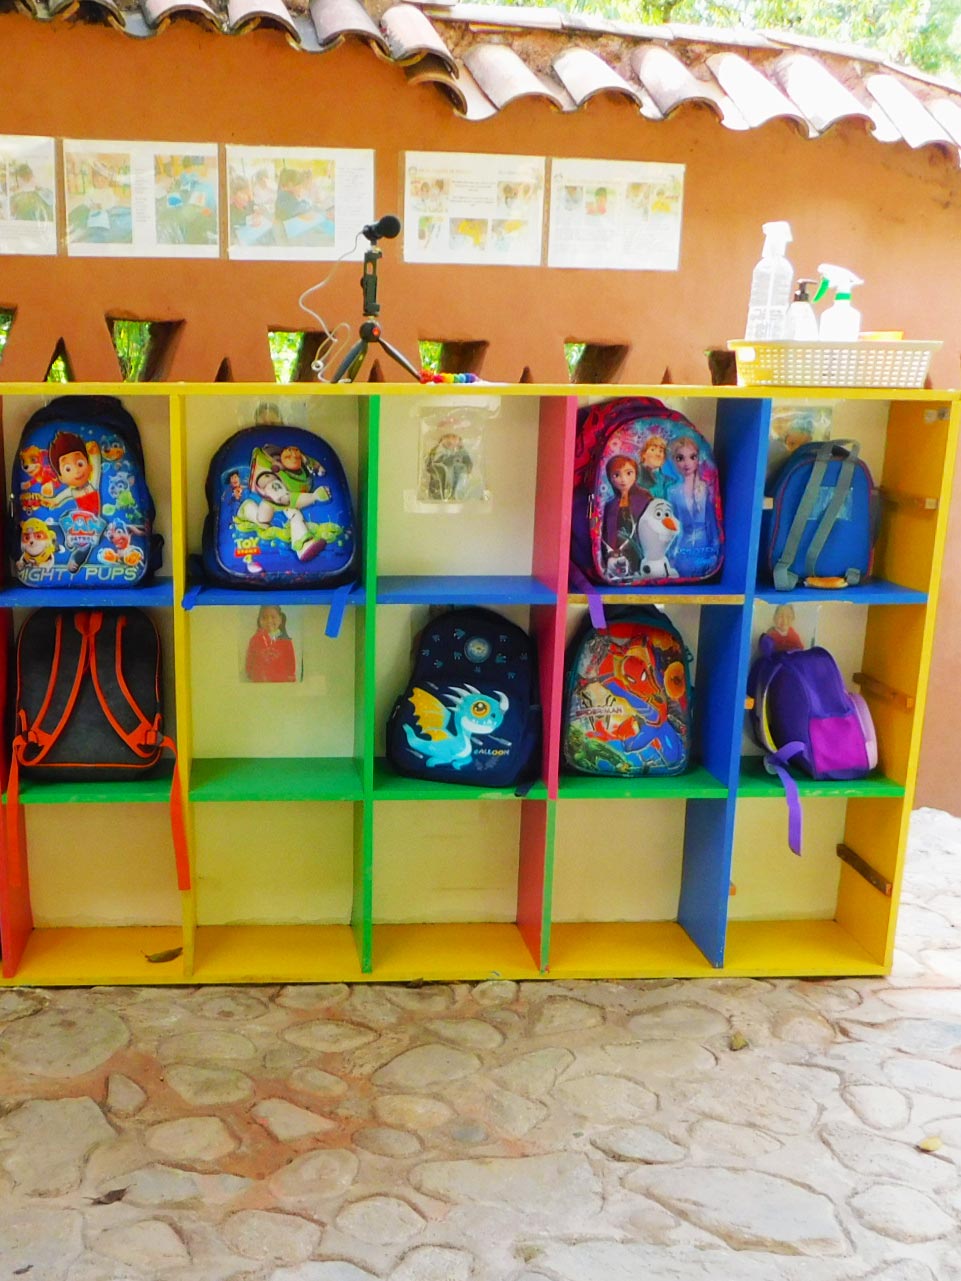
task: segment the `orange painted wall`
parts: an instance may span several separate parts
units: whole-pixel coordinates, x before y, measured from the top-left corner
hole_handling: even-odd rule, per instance
[[[674,381],[708,382],[704,350],[742,332],[750,272],[759,250],[762,221],[788,217],[796,237],[789,256],[806,275],[823,259],[849,264],[868,281],[857,296],[866,328],[902,328],[909,337],[946,339],[931,374],[935,386],[957,386],[961,329],[956,300],[961,293],[961,257],[955,250],[961,198],[958,157],[877,143],[857,124],[845,124],[813,143],[784,121],[743,133],[728,132],[705,108],[687,108],[667,123],[648,123],[625,101],[601,100],[574,114],[561,114],[541,102],[515,104],[483,124],[461,121],[436,88],[409,86],[403,71],[351,42],[325,55],[300,54],[275,30],[227,38],[180,20],[152,39],[134,40],[104,26],[37,21],[11,13],[0,17],[6,75],[0,95],[0,132],[91,138],[375,148],[377,213],[400,211],[403,152],[407,148],[670,161],[687,165],[680,271],[672,273],[403,265],[398,242],[386,242],[380,283],[385,334],[412,356],[419,338],[489,342],[483,373],[494,380],[566,381],[565,340],[629,345],[621,381],[657,382],[668,368]],[[0,257],[0,305],[18,312],[0,368],[2,380],[41,380],[61,337],[78,380],[119,377],[105,316],[184,321],[165,374],[170,379],[212,380],[226,357],[234,379],[272,380],[266,330],[304,328],[297,296],[327,273],[326,264]],[[954,645],[961,621],[961,586],[945,583],[919,801],[961,809],[948,775],[961,728]],[[350,263],[313,302],[329,323],[360,320],[359,270]],[[961,562],[961,501],[956,506],[948,565]]]

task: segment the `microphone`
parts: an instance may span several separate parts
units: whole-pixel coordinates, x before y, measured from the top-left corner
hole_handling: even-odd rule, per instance
[[[385,214],[376,223],[367,225],[362,228],[362,234],[372,243],[382,238],[394,238],[399,235],[402,225],[400,220],[395,214]]]

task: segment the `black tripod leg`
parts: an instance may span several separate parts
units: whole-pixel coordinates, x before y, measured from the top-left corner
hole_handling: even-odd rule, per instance
[[[368,349],[367,341],[359,340],[350,348],[336,370],[332,382],[337,383],[344,381],[349,373],[348,381],[353,381],[362,364]]]
[[[412,363],[397,349],[385,339],[381,336],[378,341],[381,346],[390,357],[408,371],[416,380],[420,381],[420,371],[414,367]]]

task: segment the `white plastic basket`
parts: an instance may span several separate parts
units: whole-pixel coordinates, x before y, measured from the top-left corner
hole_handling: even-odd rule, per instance
[[[730,340],[727,345],[736,355],[739,385],[757,385],[922,388],[924,384],[932,356],[944,344],[940,341],[877,341],[829,342],[790,340]]]

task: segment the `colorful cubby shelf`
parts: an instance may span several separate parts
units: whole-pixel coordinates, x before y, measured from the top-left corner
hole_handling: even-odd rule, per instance
[[[170,774],[140,784],[23,784],[28,876],[15,888],[0,868],[0,939],[5,984],[182,983],[580,977],[881,974],[890,968],[904,848],[916,770],[961,399],[953,392],[671,387],[503,387],[484,440],[487,502],[455,514],[416,511],[418,414],[437,397],[491,395],[490,387],[143,385],[118,389],[140,425],[169,576],[144,589],[100,595],[6,587],[1,593],[3,658],[25,609],[38,605],[129,604],[149,609],[165,643],[167,726],[179,744],[193,887],[178,893],[169,827]],[[568,585],[569,501],[577,406],[613,395],[655,395],[684,411],[713,442],[723,486],[728,551],[719,580],[695,587],[608,591],[603,600],[663,604],[695,655],[696,736],[693,768],[679,778],[629,780],[572,776],[558,768],[564,648],[587,605]],[[280,403],[285,418],[321,433],[339,450],[358,500],[363,552],[360,581],[350,593],[257,594],[206,588],[196,575],[208,459],[223,438],[249,421],[262,398]],[[545,732],[541,775],[526,796],[399,777],[384,764],[383,723],[409,668],[411,643],[431,605],[487,604],[531,629],[538,639]],[[814,397],[834,402],[834,436],[855,437],[884,490],[883,520],[873,580],[853,590],[777,595],[758,578],[758,546],[773,402]],[[799,859],[786,848],[786,805],[745,734],[745,696],[754,638],[784,599],[819,603],[818,634],[870,701],[880,741],[880,768],[862,783],[802,783],[806,843]],[[282,602],[303,655],[302,680],[285,686],[244,684],[241,655],[260,602]],[[0,392],[7,471],[23,423],[51,388],[7,383]],[[117,388],[74,385],[70,391],[117,393]]]

